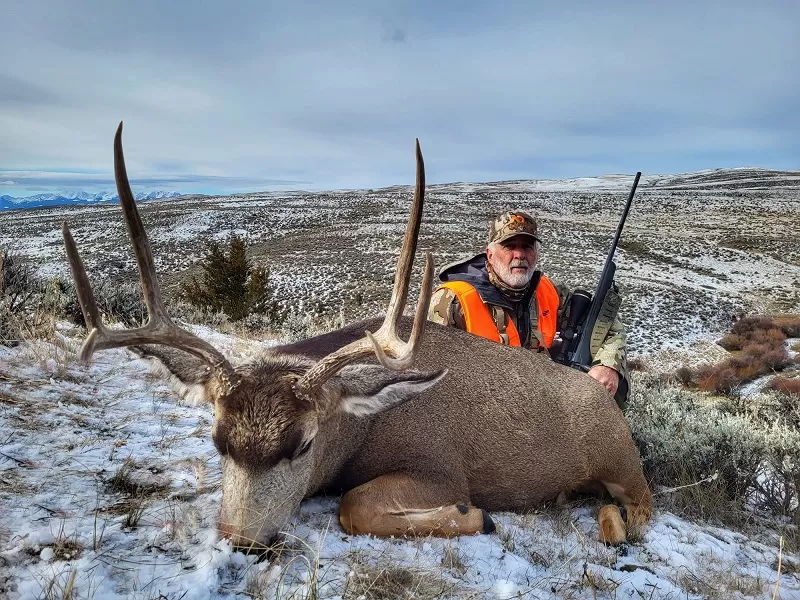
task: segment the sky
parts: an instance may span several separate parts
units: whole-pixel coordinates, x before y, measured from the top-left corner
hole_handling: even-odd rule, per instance
[[[621,173],[677,173],[712,168],[754,166],[781,169],[800,169],[800,35],[800,2],[789,0],[545,2],[526,0],[501,2],[368,0],[347,2],[253,0],[228,2],[80,0],[0,1],[0,194],[21,197],[44,192],[113,191],[113,135],[120,120],[129,175],[134,191],[161,190],[211,194],[269,190],[363,188],[414,183],[414,138],[420,138],[429,183],[591,176]]]

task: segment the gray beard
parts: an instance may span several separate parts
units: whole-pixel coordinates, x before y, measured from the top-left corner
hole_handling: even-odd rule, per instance
[[[487,260],[486,266],[489,276],[490,283],[498,289],[501,293],[504,296],[513,303],[519,302],[524,296],[528,289],[530,281],[533,275],[534,269],[531,269],[531,273],[529,277],[527,277],[527,283],[521,287],[511,287],[497,275],[490,263]]]
[[[495,274],[505,285],[514,290],[524,290],[530,282],[534,274],[535,268],[529,265],[527,271],[523,273],[516,273],[512,272],[511,267],[507,268],[500,266],[493,268]]]

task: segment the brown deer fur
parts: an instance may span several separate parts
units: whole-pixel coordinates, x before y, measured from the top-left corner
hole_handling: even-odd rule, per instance
[[[628,524],[641,525],[649,519],[652,497],[641,470],[639,456],[623,414],[603,387],[586,375],[525,349],[503,346],[456,329],[429,323],[415,363],[415,370],[432,373],[447,369],[447,375],[437,384],[404,403],[378,414],[359,417],[334,410],[320,423],[308,453],[310,472],[301,491],[293,495],[297,508],[302,499],[322,491],[344,495],[340,509],[340,522],[347,532],[396,536],[405,525],[407,533],[443,535],[480,532],[492,528],[486,515],[476,513],[474,509],[524,511],[598,481],[627,509]],[[262,466],[274,465],[284,433],[303,417],[303,406],[287,389],[275,390],[280,373],[301,373],[303,363],[311,364],[330,350],[350,342],[381,323],[375,319],[265,353],[257,368],[241,368],[256,378],[258,387],[246,406],[237,398],[218,402],[213,438],[223,456],[227,454],[219,432],[231,449],[260,446]],[[625,540],[625,527],[617,507],[601,509],[601,539],[614,544]],[[169,349],[147,348],[180,378],[184,372],[198,372],[196,359]],[[404,510],[442,508],[450,512],[408,516],[397,515]],[[253,478],[259,473],[258,457],[237,455],[236,461],[252,465]],[[239,541],[245,546],[253,538],[264,544],[265,537],[248,534]],[[263,502],[270,492],[264,488],[254,502]],[[410,330],[409,319],[402,320],[400,334]],[[461,503],[470,506],[466,514],[454,508]]]

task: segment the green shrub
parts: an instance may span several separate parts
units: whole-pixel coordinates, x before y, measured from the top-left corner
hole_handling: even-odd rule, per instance
[[[273,292],[269,279],[269,270],[264,267],[254,267],[247,258],[244,240],[234,234],[230,239],[227,253],[215,241],[210,244],[209,251],[201,265],[203,272],[201,278],[192,276],[182,285],[181,298],[195,307],[214,312],[223,312],[233,321],[239,321],[252,314],[267,315],[272,324],[280,322],[281,318],[280,307],[273,297]]]
[[[740,515],[745,504],[775,513],[790,514],[797,509],[800,480],[800,407],[786,395],[768,392],[745,400],[726,400],[711,403],[705,395],[669,385],[650,375],[634,374],[633,390],[626,414],[641,453],[646,474],[656,486],[675,487],[694,483],[717,473],[713,481],[673,492],[670,497],[674,505],[700,516],[730,521],[733,515]]]

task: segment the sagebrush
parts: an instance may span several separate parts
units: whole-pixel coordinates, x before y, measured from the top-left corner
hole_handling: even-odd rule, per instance
[[[674,488],[707,480],[705,484],[678,490],[669,497],[675,507],[703,517],[715,517],[729,522],[742,518],[745,506],[783,516],[797,513],[800,487],[800,405],[786,394],[766,392],[744,400],[732,398],[711,398],[703,393],[687,390],[651,375],[634,373],[633,391],[626,414],[643,459],[646,474],[655,487]]]

